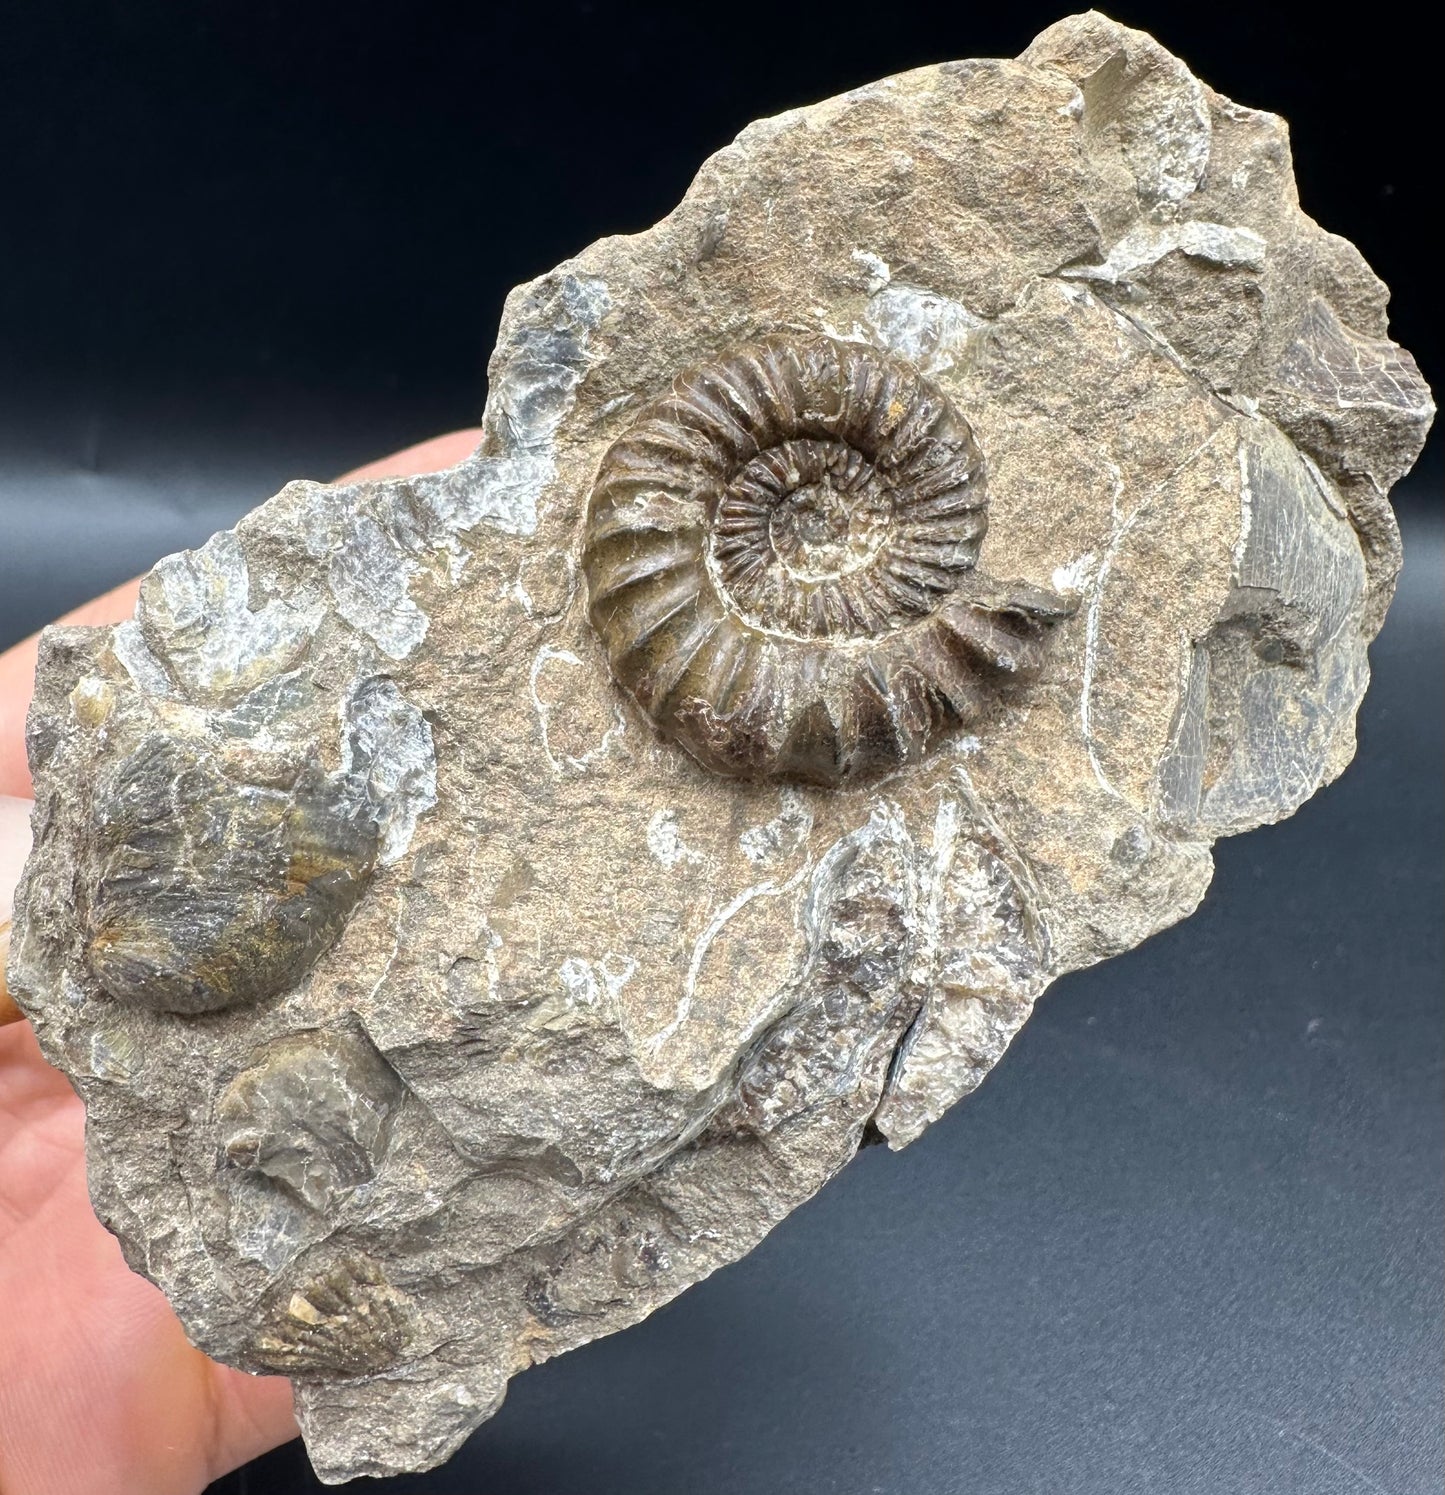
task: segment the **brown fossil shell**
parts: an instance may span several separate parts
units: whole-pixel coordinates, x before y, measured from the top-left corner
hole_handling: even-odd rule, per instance
[[[987,524],[983,458],[970,426],[941,390],[909,365],[874,349],[820,335],[766,338],[677,376],[669,390],[644,406],[604,456],[592,494],[583,555],[592,622],[605,646],[613,674],[663,733],[719,774],[835,785],[917,761],[948,732],[980,719],[1004,682],[1038,669],[1051,623],[1074,611],[1063,599],[1034,587],[989,582],[973,571]]]
[[[263,1179],[314,1211],[326,1211],[374,1178],[390,1144],[394,1121],[406,1095],[405,1083],[365,1035],[357,1032],[309,1030],[276,1037],[253,1053],[247,1066],[231,1080],[217,1102],[216,1112],[222,1149],[228,1163]]]
[[[356,1255],[339,1260],[294,1291],[272,1303],[260,1322],[253,1347],[253,1359],[262,1368],[294,1377],[313,1375],[365,1375],[386,1369],[399,1359],[413,1336],[413,1300],[390,1285],[375,1262]]]
[[[88,867],[91,879],[84,916],[86,963],[105,991],[120,1002],[189,1015],[261,1001],[292,986],[337,936],[372,875],[377,849],[376,824],[360,790],[311,766],[290,769],[289,783],[249,783],[201,745],[156,732],[101,777],[94,791]]]

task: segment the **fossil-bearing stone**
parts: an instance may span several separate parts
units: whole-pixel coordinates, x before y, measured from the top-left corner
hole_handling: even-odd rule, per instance
[[[1092,13],[1050,27],[1018,58],[929,66],[748,127],[654,229],[600,242],[510,296],[493,358],[481,449],[448,473],[340,486],[295,482],[224,535],[154,568],[131,623],[46,632],[29,730],[36,844],[19,894],[9,982],[84,1100],[95,1207],[206,1352],[247,1370],[290,1373],[313,1462],[327,1480],[437,1463],[496,1407],[515,1371],[635,1321],[752,1245],[876,1135],[901,1147],[985,1077],[1052,978],[1122,951],[1193,910],[1207,887],[1212,839],[1283,817],[1342,770],[1400,553],[1387,491],[1418,454],[1433,407],[1411,359],[1387,339],[1384,289],[1356,252],[1299,210],[1283,121],[1214,94],[1151,38]]]

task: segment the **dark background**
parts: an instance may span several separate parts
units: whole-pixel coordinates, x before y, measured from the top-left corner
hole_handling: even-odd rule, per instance
[[[1060,981],[984,1088],[900,1156],[871,1149],[753,1253],[634,1329],[519,1377],[504,1408],[443,1471],[358,1489],[520,1495],[863,1495],[1428,1494],[1442,1486],[1441,1098],[1442,520],[1438,445],[1396,495],[1408,546],[1403,590],[1377,646],[1357,765],[1289,823],[1219,845],[1216,882],[1201,913],[1125,958]],[[5,0],[0,5],[0,645],[234,519],[294,475],[319,477],[480,416],[487,359],[504,293],[602,234],[643,229],[673,207],[699,163],[749,121],[906,67],[951,57],[1016,54],[1064,5],[541,4],[508,6]],[[1114,5],[1116,18],[1148,29],[1227,96],[1289,117],[1304,208],[1354,241],[1393,289],[1393,330],[1437,385],[1445,368],[1436,316],[1439,64],[1406,7],[1158,3]],[[295,1444],[223,1480],[217,1493],[319,1489]]]

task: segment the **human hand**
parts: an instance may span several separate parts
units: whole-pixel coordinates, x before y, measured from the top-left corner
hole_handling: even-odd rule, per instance
[[[47,1064],[27,1023],[6,996],[3,974],[9,939],[0,933],[0,1490],[5,1495],[193,1495],[212,1480],[296,1435],[289,1383],[282,1377],[256,1377],[219,1365],[192,1346],[161,1292],[126,1267],[118,1245],[92,1212],[85,1182],[83,1106],[64,1075]],[[28,847],[29,776],[25,765],[23,723],[33,684],[36,642],[33,638],[0,655],[0,929],[9,915],[10,898]],[[474,448],[480,433],[459,430],[348,473],[347,479],[433,471],[457,462]],[[132,581],[66,616],[65,623],[112,623],[131,615],[138,584]]]

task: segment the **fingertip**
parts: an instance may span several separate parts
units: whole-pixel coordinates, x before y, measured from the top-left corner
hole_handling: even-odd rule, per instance
[[[38,632],[0,654],[0,796],[29,797],[32,788],[25,748],[25,722],[33,687],[39,640]],[[95,626],[120,622],[133,615],[140,582],[134,578],[85,603],[56,620],[59,624]]]
[[[472,453],[480,443],[482,435],[480,428],[465,428],[434,437],[354,469],[342,475],[338,482],[370,480],[435,472],[456,465]]]

